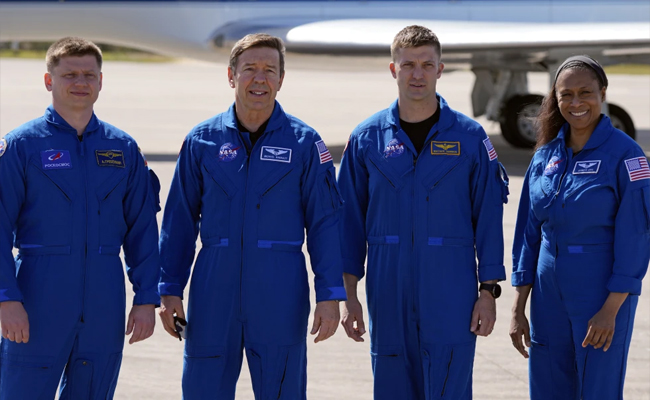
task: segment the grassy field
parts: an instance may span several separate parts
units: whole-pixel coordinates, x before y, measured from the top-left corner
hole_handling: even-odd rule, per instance
[[[120,61],[143,62],[167,62],[174,61],[174,58],[149,53],[137,52],[106,51],[102,53],[104,61]],[[41,50],[20,50],[16,51],[9,49],[2,49],[0,52],[0,58],[16,58],[39,59],[45,59],[46,52]]]
[[[175,58],[155,54],[130,51],[104,51],[103,56],[105,61],[121,61],[144,62],[173,62]],[[650,75],[650,65],[644,64],[623,64],[619,65],[605,67],[606,73],[611,74],[646,75]],[[41,59],[45,59],[45,51],[39,50],[20,50],[16,51],[8,49],[2,49],[0,52],[0,58],[20,58]]]

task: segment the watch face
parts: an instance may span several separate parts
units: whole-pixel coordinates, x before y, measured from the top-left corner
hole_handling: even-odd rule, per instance
[[[500,285],[496,284],[495,284],[493,288],[492,293],[495,299],[500,297],[502,289],[501,289]]]

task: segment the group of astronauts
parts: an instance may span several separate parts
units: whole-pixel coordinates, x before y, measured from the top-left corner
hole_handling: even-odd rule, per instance
[[[233,46],[227,77],[236,97],[230,109],[196,126],[184,139],[165,206],[160,236],[156,225],[160,185],[132,137],[95,117],[93,106],[102,87],[102,54],[94,43],[70,36],[54,43],[47,52],[44,82],[53,99],[43,116],[12,130],[0,142],[0,400],[53,400],[58,387],[61,400],[114,398],[126,332],[132,344],[153,335],[156,306],[164,328],[172,337],[186,337],[182,384],[184,400],[233,399],[245,352],[256,399],[306,399],[306,341],[310,309],[308,275],[302,248],[306,236],[316,295],[312,333],[317,343],[333,336],[340,321],[350,339],[364,341],[365,323],[356,285],[365,275],[375,400],[471,399],[476,337],[491,335],[505,271],[502,216],[508,193],[508,177],[488,136],[478,123],[451,108],[435,89],[444,67],[439,39],[428,28],[412,25],[397,33],[391,48],[390,72],[397,83],[399,99],[357,126],[346,145],[337,179],[330,151],[314,129],[284,111],[275,99],[285,77],[284,46],[280,39],[266,34],[249,34]],[[642,149],[601,114],[608,81],[601,66],[588,56],[576,56],[561,65],[542,108],[538,146],[525,178],[516,227],[512,281],[517,290],[510,332],[513,344],[529,361],[531,399],[622,399],[625,369],[637,301],[650,256],[650,170]],[[135,296],[125,324],[125,292],[121,248]],[[531,325],[523,311],[532,291]],[[191,276],[186,315],[183,294]],[[202,243],[195,261],[197,236]]]

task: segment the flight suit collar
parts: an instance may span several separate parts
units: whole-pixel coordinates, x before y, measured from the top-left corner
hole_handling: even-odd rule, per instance
[[[438,105],[440,108],[440,117],[437,123],[434,124],[425,141],[425,146],[431,140],[431,136],[437,132],[444,130],[451,126],[454,121],[454,116],[452,111],[443,97],[438,94],[436,94],[438,101]],[[395,100],[389,108],[389,114],[387,117],[387,122],[396,128],[397,134],[396,134],[400,141],[404,143],[410,149],[413,154],[418,154],[409,137],[401,128],[399,121],[400,121],[398,100]]]
[[[583,148],[583,150],[596,148],[603,144],[610,136],[612,132],[612,127],[610,118],[602,113],[601,115],[601,119]],[[553,140],[561,143],[566,143],[566,139],[567,135],[570,131],[570,127],[568,123],[565,123],[561,128],[556,138]]]
[[[270,132],[278,129],[285,125],[288,118],[279,103],[275,101],[274,109],[270,118],[265,132]],[[224,125],[229,128],[236,130],[238,130],[237,118],[235,108],[235,102],[229,108],[224,115]]]
[[[67,123],[63,117],[54,109],[53,105],[49,105],[45,112],[44,117],[47,122],[57,126],[64,130],[74,131],[76,135],[76,129]],[[84,133],[93,132],[99,128],[99,121],[94,112],[93,113],[90,120],[85,129]]]

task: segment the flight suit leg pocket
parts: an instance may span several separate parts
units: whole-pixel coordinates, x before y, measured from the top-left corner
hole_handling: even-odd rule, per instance
[[[69,396],[66,398],[77,400],[91,400],[91,393],[93,373],[94,366],[92,361],[85,359],[77,359],[73,364],[68,373],[68,392]]]
[[[371,350],[371,359],[374,378],[374,400],[391,400],[403,398],[405,394],[411,392],[409,387],[410,381],[406,365],[404,352],[402,346],[373,346]]]
[[[246,358],[248,365],[254,394],[256,399],[264,399],[263,381],[264,377],[263,370],[263,360],[261,356],[255,351],[251,349],[246,349]]]
[[[470,400],[472,397],[472,373],[475,348],[475,341],[452,345],[432,345],[428,344],[424,345],[421,353],[423,368],[426,400],[439,399]]]
[[[298,344],[284,347],[281,348],[276,357],[273,382],[270,382],[270,389],[268,395],[268,399],[295,400],[306,399],[306,341]]]
[[[217,347],[210,347],[190,349],[186,347],[184,361],[182,383],[183,396],[184,400],[200,400],[213,398],[214,393],[222,393],[221,383],[226,373],[226,362],[224,349]]]
[[[0,355],[0,400],[28,400],[38,398],[44,393],[48,391],[47,384],[51,380],[52,374],[57,373],[52,369],[54,357],[30,356],[11,354],[5,352]],[[53,395],[56,388],[54,385],[51,389]]]

